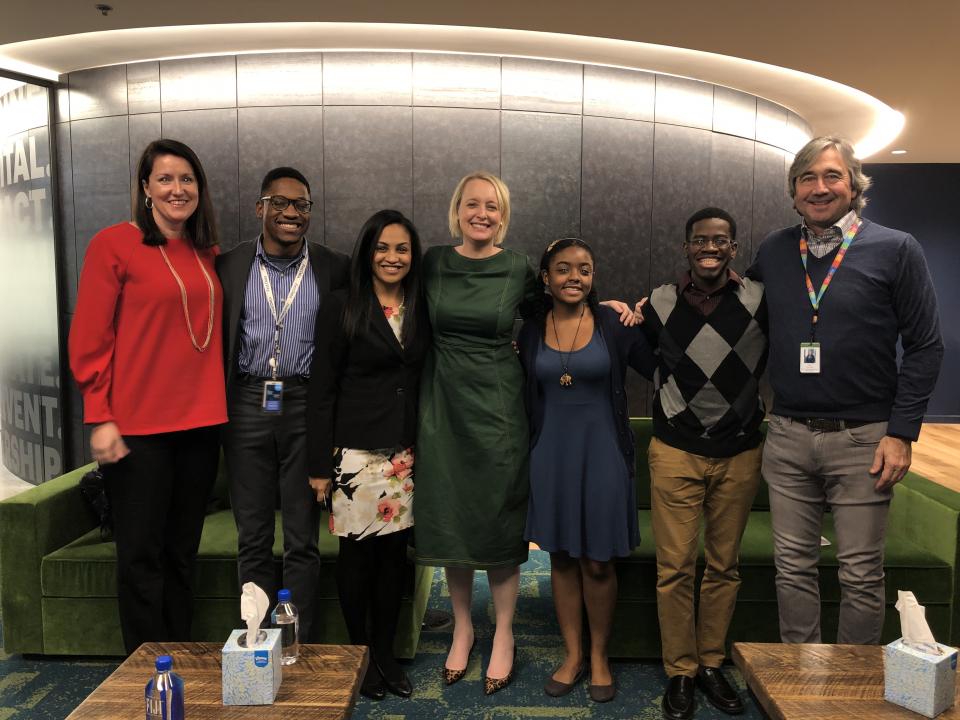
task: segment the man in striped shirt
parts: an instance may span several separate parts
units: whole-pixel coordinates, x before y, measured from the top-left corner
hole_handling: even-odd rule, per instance
[[[306,391],[313,350],[315,321],[325,294],[347,284],[349,257],[306,239],[313,208],[308,180],[294,168],[278,167],[265,174],[255,208],[263,229],[258,239],[243,243],[217,258],[217,269],[224,291],[224,343],[229,419],[223,437],[232,506],[238,530],[239,582],[254,582],[273,598],[278,590],[272,552],[278,498],[282,519],[284,548],[282,587],[289,589],[300,614],[300,639],[309,642],[315,634],[313,615],[320,563],[317,545],[320,511],[307,480],[305,422]]]

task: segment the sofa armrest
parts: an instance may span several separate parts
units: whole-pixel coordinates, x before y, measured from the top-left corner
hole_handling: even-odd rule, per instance
[[[908,473],[904,480],[895,486],[895,495],[890,507],[887,524],[887,532],[903,538],[931,553],[951,566],[952,572],[950,638],[937,638],[942,642],[953,645],[960,643],[960,580],[958,573],[960,566],[960,494],[914,473]],[[922,605],[924,599],[918,598]]]
[[[77,469],[0,502],[0,609],[3,621],[4,648],[7,652],[43,653],[43,644],[41,606],[41,560],[47,554],[67,544],[96,527],[97,521],[81,495],[78,484],[83,475],[93,468],[92,464]]]

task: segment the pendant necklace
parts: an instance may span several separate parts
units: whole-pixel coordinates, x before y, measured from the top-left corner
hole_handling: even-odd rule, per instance
[[[555,313],[551,311],[551,314],[557,345],[560,362],[563,372],[560,378],[560,385],[567,388],[573,384],[573,379],[569,371],[569,362],[575,347],[577,338],[586,306],[582,305],[577,327],[565,362],[564,360],[557,328]]]

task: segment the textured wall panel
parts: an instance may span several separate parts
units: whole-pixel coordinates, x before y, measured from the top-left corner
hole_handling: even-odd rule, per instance
[[[216,215],[223,250],[228,250],[236,244],[238,237],[238,168],[237,109],[215,109],[165,113],[161,116],[163,136],[180,140],[190,146],[199,157],[207,177]]]
[[[158,62],[145,62],[127,65],[127,91],[130,114],[149,113],[159,112],[161,108],[160,95],[160,71]]]
[[[617,298],[632,303],[650,290],[649,283],[652,200],[653,139],[654,127],[651,123],[585,116],[583,127],[582,193],[581,202],[581,236],[594,247],[597,255],[597,287],[603,298]]]
[[[70,120],[69,85],[69,74],[63,74],[59,76],[56,88],[56,100],[54,108],[55,116],[51,122],[66,122]]]
[[[718,86],[714,90],[713,131],[750,139],[754,139],[756,134],[756,113],[757,98],[742,92]]]
[[[314,207],[311,215],[310,240],[320,242],[324,240],[323,123],[323,109],[319,107],[272,107],[268,108],[242,108],[238,110],[239,170],[239,224],[241,241],[253,239],[261,232],[261,225],[255,214],[255,204],[260,194],[260,187],[264,174],[274,167],[291,166],[303,173],[309,183]]]
[[[130,115],[129,120],[129,142],[131,190],[135,190],[137,168],[140,157],[148,144],[161,137],[161,117],[160,112],[140,115]]]
[[[128,121],[126,116],[120,116],[71,122],[71,140],[73,172],[73,189],[77,260],[81,262],[92,235],[105,227],[130,219],[129,148],[127,139]]]
[[[706,205],[709,189],[712,132],[669,125],[658,125],[655,131],[654,154],[651,271],[651,286],[655,287],[665,282],[675,282],[678,274],[688,266],[681,249],[687,217]]]
[[[664,123],[710,130],[713,122],[713,86],[702,82],[676,77],[656,75],[655,122]]]
[[[323,82],[324,104],[329,105],[393,105],[410,106],[412,101],[412,59],[410,53],[333,53],[323,53]]]
[[[788,146],[787,121],[788,111],[781,106],[764,99],[757,98],[757,114],[756,141],[782,148]]]
[[[584,65],[583,114],[647,121],[654,121],[656,86],[656,78],[654,74],[623,69]]]
[[[733,268],[739,272],[745,271],[751,257],[752,217],[753,206],[754,142],[746,139],[713,133],[711,140],[710,177],[705,191],[703,204],[722,208],[731,214],[737,224],[738,255],[733,262]]]
[[[328,107],[324,109],[325,220],[325,236],[327,245],[350,253],[361,226],[372,213],[385,208],[393,208],[412,216],[412,109],[393,107]]]
[[[784,174],[784,153],[780,150],[757,142],[755,149],[753,229],[752,227],[752,256],[755,256],[759,244],[769,233],[786,225],[785,219],[789,206],[786,194],[786,184]]]
[[[583,93],[583,66],[578,64],[517,58],[502,58],[502,108],[506,110],[522,110],[561,113],[580,114],[582,109]]]
[[[499,57],[447,54],[413,53],[413,105],[418,106],[433,106],[496,109],[500,107],[501,62]]]
[[[59,205],[55,210],[61,236],[58,251],[65,283],[66,296],[60,306],[71,313],[75,305],[78,277],[79,259],[77,255],[75,226],[73,172],[70,123],[59,123],[54,126],[54,140],[56,144],[58,163],[56,170],[56,179],[59,195]]]
[[[76,120],[127,114],[127,90],[126,67],[121,65],[71,72],[69,85],[70,101],[70,119]]]
[[[525,251],[536,263],[547,243],[559,237],[579,235],[580,229],[581,117],[540,113],[502,112],[502,176],[511,191],[512,215],[508,241],[511,247]]]
[[[812,138],[812,132],[810,126],[805,120],[795,113],[788,111],[786,129],[788,144],[784,149],[791,153],[795,153]]]
[[[448,231],[447,216],[450,199],[457,182],[469,172],[482,169],[500,175],[500,112],[489,110],[434,108],[413,108],[413,217],[425,245],[455,243]]]
[[[303,53],[254,54],[237,56],[237,103],[238,107],[255,106],[321,105],[323,101],[322,53]]]
[[[160,62],[161,98],[163,112],[201,109],[228,108],[236,106],[236,58],[232,55],[204,58],[193,58]]]

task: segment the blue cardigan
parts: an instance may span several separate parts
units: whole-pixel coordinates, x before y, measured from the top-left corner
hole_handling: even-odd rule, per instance
[[[654,355],[639,326],[631,327],[622,326],[617,313],[608,307],[601,306],[595,316],[595,324],[605,342],[610,358],[610,379],[613,402],[611,409],[614,417],[618,443],[632,477],[634,473],[634,438],[629,426],[629,418],[625,388],[626,370],[628,365],[650,380],[657,365]],[[525,372],[524,394],[530,432],[530,447],[535,446],[544,423],[545,406],[536,375],[536,360],[542,346],[542,328],[538,319],[526,320],[521,329],[517,340],[520,360]]]

